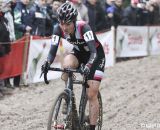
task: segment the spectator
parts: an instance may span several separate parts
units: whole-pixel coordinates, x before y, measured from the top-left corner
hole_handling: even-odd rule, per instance
[[[47,0],[46,3],[47,5],[51,5],[52,4],[54,0]]]
[[[109,24],[110,22],[110,27],[113,26],[117,27],[117,26],[121,24],[123,12],[122,3],[123,5],[123,0],[116,0],[112,6],[107,9],[107,15]]]
[[[29,3],[29,0],[20,0],[19,3],[18,1],[14,10],[14,19],[15,27],[16,39],[19,39],[20,38],[27,33],[31,33],[30,32],[32,29],[30,25],[30,20],[28,7]],[[19,75],[15,77],[14,80],[14,85],[15,87],[19,87],[20,83],[20,75]]]
[[[52,6],[53,0],[47,0],[46,3],[46,5],[47,11],[50,17],[51,17],[52,11]],[[54,29],[49,30],[52,31]],[[48,27],[48,29],[49,29],[49,28]]]
[[[1,33],[0,40],[0,57],[1,57],[9,53],[10,51],[10,44],[6,44],[10,42],[9,35],[9,30],[7,25],[7,23],[8,25],[7,20],[4,16],[4,11],[3,13],[1,9],[0,12],[0,35]]]
[[[32,35],[45,36],[51,36],[53,31],[51,18],[50,17],[48,11],[47,13],[46,0],[36,0],[30,10],[30,16],[32,28]]]
[[[57,10],[60,6],[60,5],[63,3],[58,0],[54,0],[52,4],[52,9],[50,13],[49,13],[52,21],[53,31],[55,26],[58,22],[57,15]]]
[[[139,4],[138,2],[137,8],[138,6],[138,10],[139,18],[138,25],[143,26],[152,24],[151,23],[150,14],[149,10],[147,10],[146,6],[146,2],[142,1],[141,0]]]
[[[57,10],[62,4],[62,2],[58,0],[53,0],[52,5],[52,11],[57,12]]]
[[[99,1],[97,1],[96,4],[96,31],[101,31],[106,29],[107,27],[107,23],[105,15],[105,11],[102,7]]]
[[[152,12],[152,20],[154,25],[160,25],[160,1],[158,0],[150,0],[148,4],[149,4],[150,8],[149,10]],[[153,11],[152,9],[153,6]]]
[[[12,12],[11,7],[11,0],[3,0],[6,7],[5,8],[5,16],[4,14],[5,17],[8,21],[9,30],[10,34],[10,41],[15,41],[15,34],[14,23],[12,14],[11,10]]]
[[[96,31],[96,4],[97,0],[87,0],[86,2],[86,6],[88,9],[88,10],[89,24],[93,31]]]
[[[4,9],[3,7],[4,12],[4,16],[7,20],[7,22],[9,33],[11,43],[13,41],[15,41],[15,33],[14,26],[13,17],[11,13],[11,0],[3,0]],[[10,78],[8,78],[4,80],[5,86],[8,87],[12,87],[10,83]]]
[[[112,6],[114,4],[115,0],[106,0],[105,3],[105,15],[107,23],[106,27],[107,25],[107,29],[110,29],[111,25],[111,21],[109,16],[108,18],[108,13],[107,12],[108,8]]]
[[[100,3],[98,2],[100,1],[94,0],[87,0],[86,3],[87,8],[88,8],[89,24],[91,26],[92,30],[97,31],[99,31],[105,28],[106,26],[105,12],[104,12],[103,8],[102,8]]]
[[[72,1],[77,9],[79,14],[77,15],[80,15],[80,20],[86,21],[88,23],[89,22],[88,11],[87,6],[86,8],[85,4],[82,3],[82,0],[72,0]],[[79,19],[78,18],[78,20],[79,20]]]
[[[115,1],[116,0],[106,0],[105,5],[105,10],[106,12],[108,8],[112,6]]]
[[[32,29],[30,23],[31,25],[30,20],[29,11],[28,7],[29,3],[29,0],[20,0],[16,5],[16,6],[14,10],[14,19],[15,27],[16,35],[16,39],[18,39],[22,37],[25,33],[30,33]]]
[[[17,1],[15,0],[11,0],[11,13],[13,17],[14,20],[14,10],[16,6]]]
[[[148,13],[149,17],[148,15],[149,19],[150,20],[148,20],[150,25],[152,25],[156,24],[156,20],[154,20],[155,18],[156,13],[155,15],[155,9],[154,4],[153,6],[149,0],[147,3],[146,1],[146,10],[148,10],[149,15]],[[156,17],[156,19],[157,19],[157,18]],[[158,23],[157,22],[157,24],[158,24]]]
[[[0,35],[1,33],[0,38],[0,57],[2,57],[8,54],[9,54],[10,50],[10,42],[8,22],[6,18],[4,16],[7,9],[6,8],[6,7],[9,8],[5,5],[7,4],[3,1],[0,1]],[[4,87],[3,80],[3,79],[0,79],[0,98],[2,98],[4,94],[7,94],[8,92],[10,93],[9,91],[13,89],[9,88],[8,89],[5,85]],[[1,71],[3,70],[3,67],[1,63],[0,65]]]
[[[10,44],[6,44],[9,43],[10,43],[9,32],[8,22],[6,18],[4,17],[6,9],[4,7],[4,2],[2,1],[0,1],[0,35],[1,33],[0,38],[0,57],[1,57],[9,53],[10,51]]]
[[[123,18],[121,24],[130,26],[134,26],[138,25],[139,17],[138,16],[138,12],[137,5],[139,1],[137,0],[131,0],[131,5],[130,5],[124,9],[123,14]]]
[[[103,10],[105,10],[105,6],[106,0],[98,0]]]

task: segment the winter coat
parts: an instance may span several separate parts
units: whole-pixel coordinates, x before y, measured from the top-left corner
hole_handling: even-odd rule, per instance
[[[4,17],[4,15],[1,11],[0,14],[0,35],[1,33],[0,38],[0,57],[1,57],[9,53],[10,51],[10,43],[9,32],[8,28],[7,21]]]

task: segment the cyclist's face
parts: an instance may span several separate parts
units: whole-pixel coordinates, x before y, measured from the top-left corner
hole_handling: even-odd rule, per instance
[[[62,23],[61,21],[60,25],[61,29],[67,34],[73,34],[74,32],[74,23],[73,22],[67,23]]]

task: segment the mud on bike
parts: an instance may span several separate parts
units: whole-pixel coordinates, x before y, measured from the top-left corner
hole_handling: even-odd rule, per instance
[[[47,130],[89,130],[89,115],[86,109],[87,105],[87,96],[86,92],[87,86],[87,79],[85,75],[83,75],[82,67],[79,67],[82,69],[75,69],[67,68],[63,69],[59,68],[49,68],[48,71],[55,71],[64,72],[68,74],[68,78],[67,81],[66,86],[62,92],[57,95],[59,96],[56,97],[52,107],[50,111],[49,116]],[[99,113],[96,126],[96,130],[101,130],[102,128],[102,119],[103,115],[102,102],[101,96],[99,91],[98,95],[99,107]],[[72,88],[76,86],[73,84],[81,84],[82,86],[82,90],[79,105],[79,110],[77,110],[75,99],[74,89]],[[83,77],[83,79],[81,80],[76,80],[76,78],[73,78],[75,73],[80,73]],[[47,79],[47,71],[46,73],[42,72],[44,73],[44,80],[47,85],[49,83]],[[66,112],[64,115],[63,111],[64,103],[66,104]]]

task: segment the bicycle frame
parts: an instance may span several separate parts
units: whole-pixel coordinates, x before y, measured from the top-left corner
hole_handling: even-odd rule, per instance
[[[73,122],[75,128],[73,129],[79,130],[83,130],[84,118],[85,109],[86,105],[85,107],[87,101],[86,88],[87,83],[86,78],[87,77],[83,76],[83,81],[77,80],[73,80],[73,73],[80,73],[82,74],[81,70],[72,69],[68,68],[67,69],[53,68],[49,68],[49,70],[56,71],[64,72],[68,74],[68,77],[66,87],[64,90],[68,95],[69,97],[69,104],[68,108],[69,108],[67,115],[68,118],[70,113],[71,112],[74,119],[74,124]],[[75,97],[73,89],[73,84],[82,84],[82,90],[81,97],[79,105],[79,117],[78,114],[75,101]],[[44,79],[46,84],[48,84],[49,83],[47,79],[47,75],[48,74],[44,73]]]
[[[77,127],[73,129],[80,130],[82,130],[80,124],[79,123],[79,119],[76,105],[74,92],[73,91],[73,87],[74,81],[72,77],[73,76],[73,72],[69,72],[68,74],[68,78],[66,88],[64,91],[66,91],[69,95],[69,99],[70,97],[69,102],[69,106],[67,107],[71,110],[68,110],[68,115],[71,111],[72,113],[72,115],[74,119],[72,121],[74,125],[74,127]],[[76,83],[78,83],[77,81]]]

